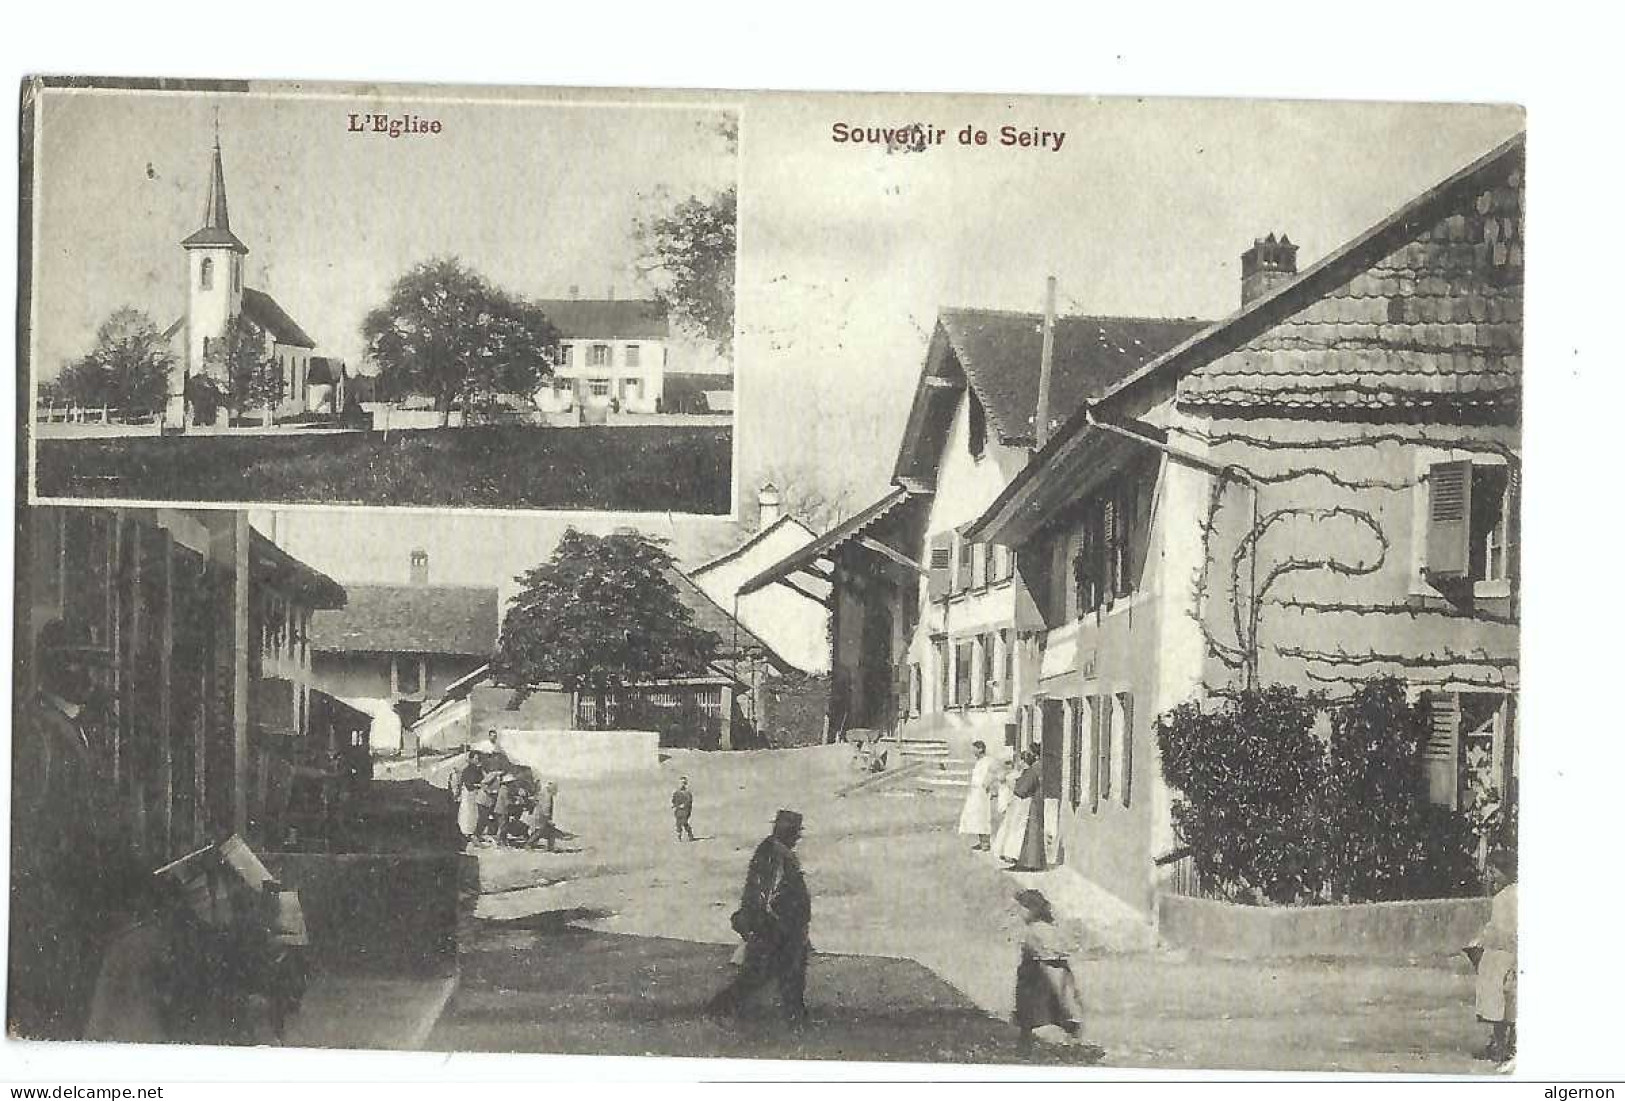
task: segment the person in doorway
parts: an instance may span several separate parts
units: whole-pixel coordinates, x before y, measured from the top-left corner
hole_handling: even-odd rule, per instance
[[[671,797],[677,841],[695,841],[690,821],[693,807],[693,795],[689,788],[689,779],[685,776],[680,778],[678,787]]]
[[[732,915],[731,923],[744,942],[742,958],[736,977],[710,1000],[705,1011],[712,1017],[737,1017],[752,995],[770,982],[776,982],[781,1012],[788,1023],[799,1024],[805,1020],[805,982],[811,948],[809,937],[811,914],[810,894],[794,850],[803,834],[803,815],[782,808],[776,815],[770,835],[757,845],[749,864],[738,910]]]
[[[1489,920],[1466,951],[1476,968],[1475,1006],[1478,1019],[1492,1026],[1490,1042],[1478,1055],[1501,1064],[1511,1059],[1516,1047],[1517,927],[1517,895],[1514,856],[1502,849],[1492,856],[1487,870],[1491,889],[1495,891]]]
[[[1021,908],[1024,924],[1019,965],[1017,971],[1014,1022],[1020,1031],[1020,1045],[1023,1052],[1031,1050],[1035,1029],[1056,1025],[1075,1042],[1080,1034],[1083,1011],[1076,979],[1056,925],[1053,910],[1046,896],[1034,889],[1024,889],[1014,896]]]
[[[973,764],[969,779],[969,787],[958,825],[958,833],[977,837],[973,851],[985,851],[989,850],[992,831],[992,805],[998,780],[996,762],[988,755],[986,745],[982,740],[972,742]]]
[[[1021,753],[1021,770],[1011,787],[1012,797],[999,831],[996,851],[1000,857],[1018,871],[1039,871],[1045,868],[1043,808],[1039,754],[1035,748],[1029,748]]]

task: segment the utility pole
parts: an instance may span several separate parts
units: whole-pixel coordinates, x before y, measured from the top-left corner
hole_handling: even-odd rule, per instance
[[[1047,441],[1049,433],[1051,384],[1053,369],[1053,343],[1056,306],[1056,277],[1052,275],[1046,279],[1045,307],[1042,332],[1042,344],[1037,405],[1035,416],[1034,435],[1036,449],[1041,450]]]

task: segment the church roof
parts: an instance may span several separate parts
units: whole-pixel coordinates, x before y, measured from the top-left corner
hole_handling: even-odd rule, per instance
[[[664,340],[670,335],[666,308],[652,300],[599,300],[565,299],[561,300],[541,300],[536,302],[563,339]]]
[[[269,333],[279,343],[296,347],[313,348],[315,343],[272,297],[264,292],[245,287],[242,293],[242,313]]]
[[[307,385],[332,385],[343,372],[343,365],[341,361],[327,357],[318,357],[314,356],[310,359],[306,377]]]
[[[182,241],[183,248],[224,247],[245,254],[250,250],[230,231],[228,205],[224,182],[221,152],[217,137],[214,148],[202,226],[195,232]]]

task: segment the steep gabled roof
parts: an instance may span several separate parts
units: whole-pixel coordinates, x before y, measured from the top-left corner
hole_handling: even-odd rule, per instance
[[[264,292],[245,287],[242,292],[242,313],[272,335],[277,342],[297,347],[314,348],[315,343],[272,297]]]
[[[333,385],[343,372],[343,366],[342,361],[328,357],[318,357],[314,356],[310,358],[306,379],[307,385]]]
[[[228,205],[224,181],[221,151],[217,136],[214,147],[202,226],[181,242],[183,249],[225,247],[245,255],[249,250],[230,230]]]
[[[970,308],[948,308],[939,313],[895,470],[896,477],[930,477],[948,418],[961,386],[968,386],[984,408],[990,429],[1005,446],[1030,446],[1033,442],[1041,362],[1043,318],[1042,314]],[[1056,318],[1049,406],[1059,420],[1209,323],[1198,319],[1139,318],[1087,315]]]
[[[798,527],[810,540],[817,537],[817,532],[796,517],[785,513],[771,524],[754,533],[737,546],[719,555],[688,571],[691,576],[698,576],[742,556],[759,543],[786,526]]]
[[[330,652],[450,654],[486,658],[495,653],[500,619],[498,590],[494,587],[428,585],[347,585],[349,599],[343,610],[317,613],[311,621],[311,649]]]
[[[664,340],[669,336],[669,324],[666,308],[654,300],[606,300],[564,299],[535,302],[564,339]]]
[[[674,567],[668,571],[668,577],[676,589],[678,597],[693,613],[693,626],[715,633],[722,641],[717,655],[724,660],[759,654],[781,671],[787,671],[794,668],[768,644],[718,604],[691,578],[681,570]]]

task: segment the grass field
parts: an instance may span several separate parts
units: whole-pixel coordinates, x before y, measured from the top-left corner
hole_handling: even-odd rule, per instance
[[[683,512],[723,515],[730,507],[732,428],[660,425],[562,429],[504,426],[381,432],[271,434],[38,440],[36,447],[36,488],[38,496],[140,500]]]

